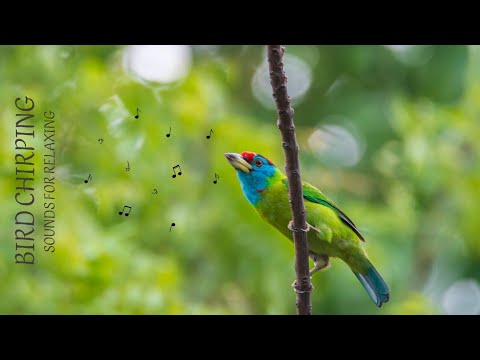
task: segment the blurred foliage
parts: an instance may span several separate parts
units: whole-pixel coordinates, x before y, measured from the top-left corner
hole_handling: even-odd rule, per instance
[[[4,46],[0,48],[0,158],[0,197],[2,202],[0,236],[0,314],[295,314],[295,294],[290,286],[295,276],[292,244],[261,220],[244,198],[234,171],[224,158],[224,152],[254,151],[270,157],[282,170],[285,162],[274,109],[259,102],[252,91],[252,76],[265,59],[264,46],[193,46],[191,67],[186,77],[170,85],[139,80],[123,68],[124,46]],[[293,100],[303,179],[317,185],[353,219],[367,239],[365,247],[372,261],[391,287],[391,302],[378,310],[346,265],[337,259],[329,270],[314,275],[313,309],[315,314],[442,314],[442,295],[453,282],[466,277],[480,280],[480,159],[480,48],[476,46],[287,46],[287,56],[296,56],[311,68],[311,86],[302,98]],[[36,191],[35,266],[15,265],[14,215],[22,209],[15,201],[15,98],[27,95],[35,100]],[[56,245],[54,254],[43,252],[42,113],[51,110],[56,113]],[[346,167],[312,149],[309,142],[312,133],[328,123],[349,130],[361,148],[360,161]],[[125,204],[133,207],[129,218],[117,215]],[[182,166],[182,175],[172,179],[172,166]],[[88,185],[82,182],[91,172],[93,179]],[[212,184],[215,172],[221,177],[216,185]],[[205,139],[211,129],[215,130],[211,140]],[[141,110],[139,119],[134,118],[137,107]],[[132,171],[125,170],[128,160]],[[164,136],[172,128],[171,138]]]

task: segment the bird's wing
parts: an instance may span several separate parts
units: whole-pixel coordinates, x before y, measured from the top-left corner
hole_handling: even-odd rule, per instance
[[[351,219],[343,212],[329,199],[318,189],[312,185],[302,181],[303,189],[303,198],[311,202],[320,204],[334,210],[342,221],[353,230],[362,241],[365,241],[363,237]],[[288,181],[285,177],[283,180],[284,185],[288,188]]]

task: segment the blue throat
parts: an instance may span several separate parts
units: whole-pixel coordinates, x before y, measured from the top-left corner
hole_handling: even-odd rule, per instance
[[[275,172],[275,168],[271,167],[267,172],[263,171],[252,171],[252,173],[248,174],[243,171],[237,169],[236,172],[241,184],[242,191],[249,202],[254,206],[256,205],[261,198],[261,191],[265,190],[269,184],[268,183],[267,179],[272,176]]]

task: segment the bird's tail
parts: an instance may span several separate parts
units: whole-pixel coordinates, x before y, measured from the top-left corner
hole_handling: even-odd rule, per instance
[[[372,264],[369,261],[369,265],[365,273],[353,272],[364,287],[372,299],[379,308],[385,303],[389,301],[390,294],[388,286]]]

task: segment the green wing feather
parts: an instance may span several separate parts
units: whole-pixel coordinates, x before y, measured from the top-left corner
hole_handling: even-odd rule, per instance
[[[341,220],[354,231],[361,240],[365,241],[363,237],[351,219],[344,213],[329,199],[318,189],[312,185],[302,181],[303,193],[303,198],[311,202],[317,203],[330,208],[335,211]],[[282,180],[284,184],[288,190],[288,181],[286,178]]]

